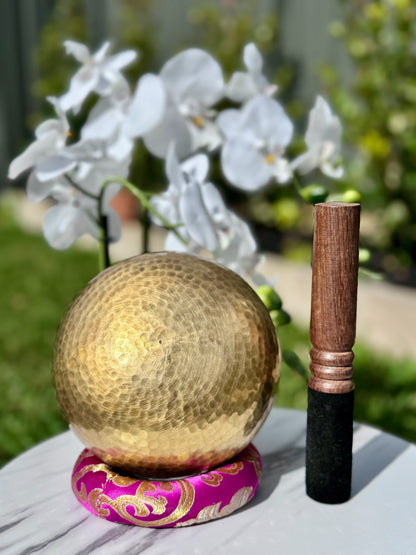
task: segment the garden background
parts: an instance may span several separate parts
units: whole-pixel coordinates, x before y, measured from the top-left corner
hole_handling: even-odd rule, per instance
[[[193,46],[204,48],[217,57],[226,71],[241,67],[241,52],[245,43],[254,41],[265,56],[267,74],[279,84],[278,98],[283,99],[293,119],[303,128],[304,119],[317,94],[324,94],[344,123],[344,147],[345,177],[337,186],[336,195],[353,188],[362,193],[362,246],[370,250],[359,286],[358,330],[355,367],[356,397],[355,417],[416,442],[416,346],[413,340],[416,310],[415,278],[416,253],[416,8],[407,0],[351,1],[322,0],[318,3],[291,0],[198,2],[158,0],[4,0],[0,5],[0,65],[3,77],[0,101],[0,367],[0,463],[4,463],[24,449],[66,428],[55,399],[51,371],[54,336],[60,321],[74,297],[97,272],[96,255],[90,242],[82,240],[67,252],[56,252],[47,246],[40,232],[45,206],[30,204],[24,197],[24,179],[17,185],[6,180],[8,163],[32,140],[34,127],[48,114],[44,96],[62,93],[76,65],[63,52],[62,41],[69,38],[87,43],[93,51],[109,37],[117,51],[127,47],[140,50],[140,60],[131,71],[132,83],[144,70],[157,72],[164,61],[182,48]],[[310,297],[310,260],[313,207],[300,204],[291,189],[273,187],[248,198],[223,184],[223,193],[230,205],[251,223],[261,249],[267,252],[265,273],[280,276],[276,286],[295,322],[278,332],[282,348],[294,350],[306,364],[309,346],[307,329]],[[306,380],[284,365],[277,405],[306,409]],[[112,249],[115,260],[140,252],[140,210],[128,199],[134,215],[126,214],[122,241]],[[152,190],[163,189],[163,165],[146,159],[138,149],[131,179]],[[164,246],[162,232],[153,230],[151,236],[155,250]]]

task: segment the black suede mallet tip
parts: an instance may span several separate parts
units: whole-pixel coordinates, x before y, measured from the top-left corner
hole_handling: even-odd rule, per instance
[[[349,500],[351,492],[353,417],[354,392],[339,394],[333,394],[321,392],[308,388],[308,409],[306,455],[306,491],[308,496],[321,503],[336,504],[345,502]]]

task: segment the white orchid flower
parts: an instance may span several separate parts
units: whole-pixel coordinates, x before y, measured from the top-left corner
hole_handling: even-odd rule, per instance
[[[46,213],[43,225],[43,232],[48,243],[54,248],[59,250],[68,248],[72,243],[84,234],[89,234],[98,240],[98,203],[97,198],[104,182],[113,175],[123,178],[127,176],[129,163],[125,161],[119,164],[104,159],[93,162],[79,162],[76,169],[69,176],[60,176],[58,180],[52,179],[43,185],[49,185],[48,196],[58,202]],[[114,242],[120,238],[121,232],[121,226],[118,214],[110,207],[110,201],[120,189],[120,185],[113,183],[106,187],[103,197],[103,212],[107,217],[109,241]],[[34,190],[39,194],[39,187]]]
[[[69,134],[69,126],[68,121],[64,113],[56,103],[56,99],[49,97],[48,100],[53,104],[58,117],[53,119],[46,120],[37,127],[35,131],[35,141],[27,147],[25,151],[15,158],[10,164],[8,174],[9,179],[16,179],[20,174],[61,151],[65,145]]]
[[[235,102],[242,103],[247,101],[251,98],[258,94],[263,94],[267,96],[272,96],[278,89],[277,85],[271,84],[269,82],[262,72],[263,66],[263,60],[259,51],[254,43],[250,43],[245,46],[243,54],[243,60],[248,72],[237,72],[233,73],[229,82],[226,86],[226,96]]]
[[[77,187],[73,186],[71,180],[64,176],[45,182],[40,182],[36,179],[36,175],[33,171],[28,181],[27,190],[29,200],[36,202],[48,197],[56,201],[55,205],[50,208],[46,214],[43,224],[43,232],[48,243],[54,248],[60,250],[68,248],[76,240],[86,233],[98,239],[98,201],[90,195],[98,194],[104,180],[102,170],[86,172],[83,168],[80,172],[85,172],[85,182],[78,179]],[[107,217],[110,241],[117,241],[121,233],[121,227],[118,216],[108,204],[119,189],[118,184],[108,186],[103,198],[104,213]]]
[[[217,129],[212,120],[214,113],[211,108],[220,100],[224,92],[224,82],[221,68],[214,58],[202,50],[196,49],[189,49],[172,58],[163,66],[159,76],[148,74],[143,76],[139,81],[130,106],[129,115],[130,123],[128,127],[131,136],[142,136],[149,151],[153,154],[162,158],[166,157],[169,145],[174,141],[177,154],[181,159],[200,147],[205,146],[212,149],[219,145],[221,139]]]
[[[215,231],[204,204],[200,187],[208,172],[208,158],[203,154],[195,155],[180,166],[174,148],[172,143],[168,150],[166,162],[166,173],[169,179],[169,184],[166,192],[153,198],[152,203],[158,212],[172,224],[182,224],[177,230],[189,245],[184,245],[172,231],[168,233],[166,249],[171,250],[197,252],[203,246],[209,250],[215,249],[218,242]],[[153,217],[153,221],[157,224],[161,224],[157,217]]]
[[[102,185],[109,176],[127,177],[131,157],[126,157],[122,160],[109,159],[104,148],[87,142],[80,142],[63,149],[61,152],[47,158],[36,166],[31,173],[27,182],[27,192],[29,200],[33,202],[38,202],[48,197],[54,198],[55,187],[71,187],[78,185],[89,194],[98,196]]]
[[[77,162],[69,153],[66,146],[66,142],[69,135],[69,125],[66,117],[55,98],[47,98],[53,105],[57,114],[58,118],[47,120],[38,126],[35,131],[36,140],[21,154],[12,161],[9,167],[9,178],[14,179],[27,170],[33,168],[27,183],[27,192],[29,200],[37,202],[49,196],[55,185],[65,185],[61,178],[65,172],[71,172],[76,166]]]
[[[327,102],[320,96],[318,96],[314,106],[310,111],[307,129],[305,135],[305,142],[307,146],[307,151],[296,158],[291,164],[292,169],[297,171],[301,174],[308,173],[316,168],[320,168],[322,172],[330,177],[337,178],[343,176],[343,169],[339,162],[341,150],[341,141],[342,129],[340,121],[338,117],[332,114],[331,110]]]
[[[128,166],[130,162],[132,146],[131,141],[120,133],[116,135],[117,127],[122,120],[118,117],[118,110],[100,110],[100,102],[91,113],[94,117],[87,120],[87,124],[81,131],[81,140],[71,145],[66,145],[67,138],[70,134],[68,122],[56,99],[51,98],[59,119],[47,120],[36,129],[36,140],[19,156],[11,162],[9,169],[9,177],[13,179],[28,169],[33,168],[27,183],[27,192],[30,200],[36,202],[45,199],[51,192],[56,184],[63,185],[68,184],[67,176],[72,177],[79,185],[85,178],[80,174],[81,170],[85,173],[85,169],[94,167],[96,172],[101,171],[102,183],[108,176],[115,175],[123,165]],[[106,175],[100,170],[104,167],[108,168]],[[127,144],[120,146],[120,138]],[[98,194],[99,188],[94,193]]]
[[[249,279],[257,286],[268,283],[267,279],[257,270],[264,258],[258,253],[257,244],[253,236],[247,223],[229,210],[228,229],[229,241],[227,245],[215,253],[215,259],[222,264],[235,272],[245,279]]]
[[[79,150],[87,144],[103,150],[104,156],[114,160],[119,163],[130,157],[135,143],[126,131],[128,100],[124,98],[120,100],[110,95],[109,97],[101,98],[92,109],[81,131],[81,140],[77,150]]]
[[[125,129],[128,134],[133,137],[141,137],[157,126],[161,120],[165,111],[167,100],[167,94],[164,85],[159,76],[151,74],[145,74],[139,80],[128,109]]]
[[[268,282],[264,276],[258,271],[258,267],[264,258],[259,254],[256,242],[247,223],[227,208],[217,188],[211,183],[204,183],[201,189],[204,203],[215,229],[218,239],[217,249],[211,251],[213,259],[237,273],[244,279],[249,280],[258,286]]]
[[[96,229],[94,223],[84,210],[81,210],[77,204],[77,200],[71,196],[68,189],[62,189],[61,201],[47,211],[43,223],[43,230],[44,236],[49,245],[58,250],[63,250],[68,248],[77,239],[86,233],[93,235]]]
[[[49,196],[54,186],[63,184],[60,177],[74,169],[77,163],[66,147],[66,142],[69,135],[69,125],[66,117],[55,98],[47,98],[54,106],[58,118],[47,120],[38,126],[35,131],[36,140],[21,154],[12,161],[9,167],[9,178],[14,179],[26,170],[33,168],[27,183],[27,192],[29,200],[36,202],[40,201]]]
[[[209,168],[208,157],[204,154],[197,154],[180,164],[172,143],[168,150],[166,161],[166,173],[169,180],[168,188],[164,193],[153,198],[152,203],[158,212],[172,224],[183,224],[177,229],[181,236],[187,241],[189,245],[183,245],[173,232],[168,233],[166,249],[196,252],[202,249],[213,251],[219,246],[219,238],[216,228],[216,223],[211,216],[216,210],[212,193],[213,185],[205,182]],[[161,225],[157,217],[152,216],[153,220],[156,224]]]
[[[110,156],[108,150],[115,147],[117,137],[113,137],[120,119],[108,106],[98,104],[86,129],[80,132],[85,138],[72,145],[66,145],[69,127],[66,117],[56,99],[49,99],[54,105],[59,118],[46,121],[36,129],[36,140],[18,157],[10,164],[9,175],[12,179],[26,170],[32,168],[27,184],[27,192],[29,200],[38,202],[48,197],[57,202],[46,214],[43,226],[45,238],[51,246],[57,249],[65,249],[86,232],[97,238],[98,234],[98,198],[103,184],[110,176],[127,177],[131,158],[131,149],[118,149],[119,156]],[[112,183],[106,189],[103,196],[103,212],[107,215],[110,241],[119,239],[121,226],[117,214],[110,208],[109,203],[121,186]]]
[[[255,270],[261,259],[257,251],[257,245],[246,223],[228,209],[215,185],[206,181],[208,170],[208,157],[200,153],[180,165],[172,145],[168,149],[166,164],[166,172],[170,182],[167,191],[151,200],[153,205],[171,224],[182,223],[178,230],[181,236],[187,241],[186,246],[171,230],[168,234],[165,245],[166,250],[171,250],[206,255],[210,253],[212,258],[235,271],[245,278],[249,277],[258,284],[265,284],[265,279]],[[159,225],[162,223],[153,215],[153,221]]]
[[[46,240],[52,247],[58,250],[63,250],[69,247],[80,237],[85,234],[89,234],[98,240],[98,224],[97,201],[84,195],[80,191],[64,186],[55,186],[51,195],[57,202],[54,206],[50,208],[46,214],[43,224],[43,232]],[[110,243],[116,241],[120,238],[121,232],[121,226],[119,218],[115,211],[108,204],[109,200],[112,198],[113,194],[109,194],[104,202],[104,213],[107,217],[107,226]]]
[[[73,110],[74,114],[78,112],[83,102],[90,93],[94,91],[101,96],[106,96],[110,95],[115,87],[126,83],[120,71],[136,59],[137,54],[134,50],[129,50],[116,54],[112,56],[108,56],[108,51],[110,47],[110,42],[105,42],[96,53],[92,54],[86,46],[78,42],[68,40],[63,43],[67,54],[71,55],[82,65],[72,78],[70,83],[69,90],[59,98],[59,102],[63,111]]]
[[[289,143],[293,134],[293,125],[281,106],[277,101],[262,95],[257,95],[246,103],[240,110],[225,110],[218,118],[218,124],[225,137],[225,141],[221,154],[221,162],[223,171],[226,177],[234,186],[247,191],[255,191],[265,185],[274,177],[278,183],[285,183],[291,178],[292,174],[289,163],[283,156],[286,147]]]

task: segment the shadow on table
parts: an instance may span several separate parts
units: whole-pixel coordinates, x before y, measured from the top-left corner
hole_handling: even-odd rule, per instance
[[[354,453],[352,475],[351,498],[357,495],[366,487],[397,458],[409,447],[409,443],[402,439],[385,433],[381,433]],[[277,487],[283,475],[305,466],[305,447],[293,445],[262,455],[263,469],[263,476],[256,494],[246,508],[253,507],[267,499]]]
[[[282,476],[287,473],[305,466],[305,447],[287,447],[289,448],[266,454],[262,456],[263,470],[261,482],[255,496],[249,505],[252,507],[263,502],[271,495],[278,485]]]
[[[409,447],[409,443],[402,439],[385,433],[382,433],[366,444],[355,453],[353,458],[351,498],[355,496],[359,493],[367,486],[400,455]]]

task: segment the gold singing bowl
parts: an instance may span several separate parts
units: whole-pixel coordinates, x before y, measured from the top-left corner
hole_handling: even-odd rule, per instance
[[[54,375],[57,397],[65,418],[81,441],[106,463],[131,475],[152,478],[163,478],[193,474],[218,465],[235,455],[249,443],[264,421],[271,407],[279,376],[280,364],[279,347],[274,328],[266,308],[251,287],[235,273],[219,265],[192,255],[175,253],[157,253],[137,256],[112,266],[93,279],[75,300],[62,323],[57,336],[54,360]]]

